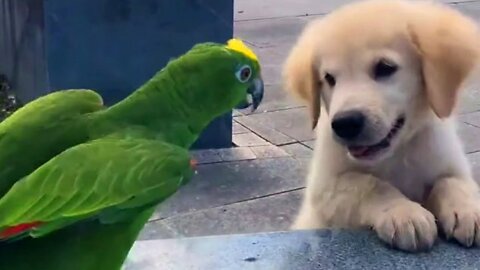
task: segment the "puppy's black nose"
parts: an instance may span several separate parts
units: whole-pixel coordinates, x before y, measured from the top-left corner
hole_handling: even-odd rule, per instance
[[[350,111],[340,112],[335,115],[331,124],[332,128],[337,136],[345,140],[352,140],[359,136],[363,129],[365,124],[365,118],[364,114],[360,111],[356,110],[352,110]]]

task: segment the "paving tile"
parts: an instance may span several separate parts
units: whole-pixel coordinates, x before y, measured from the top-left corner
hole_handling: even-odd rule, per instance
[[[312,156],[312,149],[311,149],[304,145],[300,143],[293,143],[295,144],[290,144],[281,146],[281,150],[282,149],[289,154],[294,157],[311,158]]]
[[[269,85],[272,84],[281,84],[282,80],[281,73],[282,68],[280,65],[262,64],[262,77],[264,81],[264,83]]]
[[[473,176],[476,181],[480,183],[480,152],[476,152],[474,153],[468,154],[467,156],[471,164],[473,173]]]
[[[259,146],[251,147],[249,148],[253,151],[257,158],[271,158],[288,157],[289,155],[288,153],[281,148],[277,146],[273,145],[268,145],[270,146]]]
[[[256,122],[256,119],[248,116],[243,116],[241,117],[236,117],[234,121],[237,121],[243,125],[271,143],[275,145],[279,145],[284,144],[295,142],[296,140],[276,130],[272,127],[263,123]]]
[[[464,149],[466,153],[477,152],[475,151],[480,151],[480,128],[475,127],[471,125],[463,123],[459,123],[458,128],[458,133],[464,145]]]
[[[459,108],[458,109],[459,113],[467,113],[471,112],[480,111],[480,82],[478,82],[472,81],[474,82],[470,82],[462,93],[459,104]]]
[[[233,110],[232,115],[234,117],[239,116],[241,116],[246,115],[239,110]]]
[[[472,112],[470,113],[463,114],[459,116],[458,115],[458,120],[471,125],[478,127],[480,127],[480,112]]]
[[[252,48],[255,53],[259,59],[260,62],[263,68],[264,65],[275,65],[280,66],[284,63],[287,54],[285,52],[288,50],[279,46],[283,43],[272,43],[269,46],[264,48],[260,47],[256,47],[252,46]],[[249,39],[247,38],[242,36],[238,36],[243,39]]]
[[[472,82],[466,87],[465,91],[462,92],[462,95],[460,99],[459,104],[458,112],[463,114],[471,112],[480,111],[480,86],[478,83],[474,83]]]
[[[218,150],[214,149],[206,149],[204,150],[199,150],[191,151],[192,157],[196,160],[198,164],[204,164],[220,162],[222,161],[222,159],[219,154]]]
[[[313,150],[315,145],[315,140],[308,140],[310,141],[306,141],[300,142],[303,144]]]
[[[293,43],[303,29],[307,22],[307,21],[297,17],[288,17],[284,18],[278,18],[266,20],[244,21],[236,22],[234,31],[235,35],[247,41],[251,44],[258,48],[265,48],[275,46],[280,44]]]
[[[325,14],[343,5],[357,1],[359,0],[334,0],[324,1],[302,0],[284,0],[280,1],[276,0],[264,0],[260,1],[252,0],[240,0],[235,2],[235,13],[234,18],[236,21],[247,20],[255,20],[269,18],[295,16],[300,16],[310,14]],[[453,3],[455,4],[462,3],[462,6],[468,6],[472,4],[477,4],[476,2],[469,0],[439,0],[439,2],[448,3]]]
[[[256,158],[255,154],[247,147],[236,147],[234,148],[217,149],[219,155],[222,161],[225,162],[239,161],[246,160],[251,160]]]
[[[164,239],[169,238],[174,238],[179,237],[178,233],[170,228],[165,224],[160,222],[156,222],[153,226],[148,226],[148,222],[146,225],[143,229],[138,238],[138,240],[148,240],[157,239],[159,235],[163,237],[160,237]]]
[[[236,20],[256,20],[266,18],[297,16],[309,14],[321,14],[329,12],[335,8],[345,3],[353,2],[353,0],[316,1],[308,0],[284,0],[280,1],[276,0],[264,0],[260,1],[252,0],[243,0],[239,1],[235,1],[235,8],[236,12],[234,18]]]
[[[261,130],[257,132],[257,127],[260,126],[263,128],[268,127],[280,132],[298,141],[314,140],[314,134],[311,129],[310,124],[309,116],[306,108],[294,108],[292,109],[284,110],[259,114],[237,117],[236,120],[255,132],[261,135]],[[251,126],[245,122],[255,123],[256,126]],[[265,138],[269,141],[271,139],[262,135]]]
[[[237,122],[235,121],[233,121],[232,128],[232,133],[235,134],[239,134],[248,133],[251,131],[249,130]]]
[[[200,211],[177,216],[159,221],[153,221],[147,224],[145,230],[149,232],[148,237],[158,239],[171,237],[167,234],[165,236],[161,230],[155,235],[156,230],[149,228],[154,228],[159,224],[174,228],[177,236],[186,237],[227,234],[267,232],[287,230],[291,225],[297,213],[301,200],[303,194],[303,190],[298,190],[264,198],[254,200]]]
[[[279,45],[275,43],[272,43],[272,47],[267,48],[262,50],[268,51],[268,57],[260,58],[262,77],[264,81],[265,85],[266,94],[265,98],[269,99],[268,98],[269,90],[274,90],[278,89],[283,90],[280,92],[287,93],[281,88],[282,82],[282,71],[284,63],[290,51],[290,46],[283,45]]]
[[[269,112],[293,108],[298,108],[304,105],[298,102],[289,94],[284,90],[281,82],[276,84],[266,85],[265,88],[265,93],[264,100],[257,110],[254,114]]]
[[[225,163],[221,163],[202,165],[198,167],[198,173],[191,181],[165,202],[159,206],[158,210],[151,219],[157,219],[172,216],[181,213],[219,206],[245,200],[294,189],[304,186],[304,178],[306,174],[309,160],[306,159],[286,157],[287,158],[261,159]]]
[[[248,146],[264,146],[269,145],[269,142],[268,142],[254,133],[250,132],[248,133],[238,134],[234,134],[232,139],[234,144],[237,146],[241,147]]]

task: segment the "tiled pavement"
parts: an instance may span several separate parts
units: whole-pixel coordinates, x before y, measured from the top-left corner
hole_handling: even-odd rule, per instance
[[[287,229],[293,218],[301,198],[304,186],[304,179],[312,151],[314,135],[309,128],[306,109],[300,106],[287,96],[280,86],[280,75],[281,65],[289,49],[302,28],[308,21],[319,17],[344,3],[353,2],[349,0],[331,0],[327,1],[309,0],[236,0],[235,20],[235,35],[244,39],[255,49],[262,63],[266,88],[265,101],[254,114],[246,115],[235,111],[234,124],[234,143],[238,146],[230,149],[210,150],[195,153],[201,163],[198,174],[191,182],[160,207],[141,235],[142,239],[272,231]],[[466,151],[474,167],[476,176],[480,179],[480,82],[468,87],[461,104],[459,132],[464,141]],[[480,19],[480,0],[444,1],[465,13]]]

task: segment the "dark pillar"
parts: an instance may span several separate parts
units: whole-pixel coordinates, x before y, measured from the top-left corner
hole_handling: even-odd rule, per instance
[[[109,105],[123,98],[147,80],[171,58],[183,53],[196,43],[207,41],[224,42],[233,36],[233,0],[37,0],[0,0],[0,73],[7,75],[21,102],[25,103],[39,96],[55,90],[70,88],[87,88],[97,90],[104,98],[105,102]],[[232,118],[230,113],[213,122],[196,143],[195,148],[208,148],[231,147]]]

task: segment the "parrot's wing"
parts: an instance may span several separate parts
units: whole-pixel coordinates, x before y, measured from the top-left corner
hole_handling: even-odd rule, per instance
[[[7,239],[28,231],[32,237],[39,237],[48,232],[85,218],[99,218],[100,222],[104,213],[106,223],[115,219],[115,212],[120,216],[125,212],[131,211],[138,207],[145,206],[151,206],[165,199],[176,191],[180,186],[188,181],[192,173],[188,150],[160,141],[141,139],[110,139],[97,140],[76,146],[69,149],[44,164],[30,175],[18,181],[0,201],[0,238]]]
[[[2,122],[0,124],[0,196],[4,195],[14,183],[29,174],[56,155],[72,146],[76,145],[85,141],[85,122],[80,119],[86,114],[100,110],[104,107],[102,99],[98,94],[91,90],[65,90],[51,93],[28,103]]]

